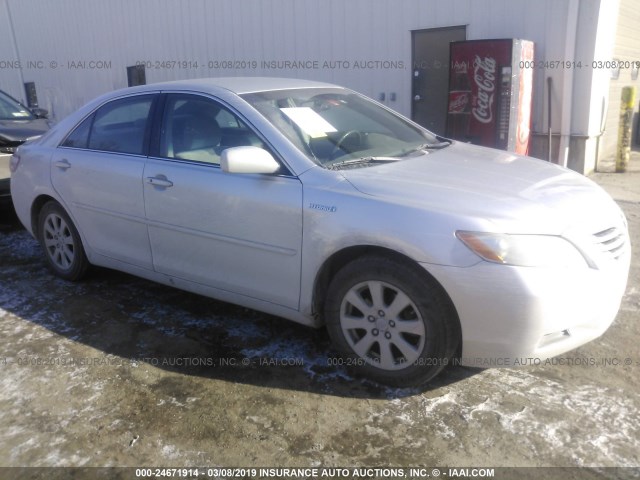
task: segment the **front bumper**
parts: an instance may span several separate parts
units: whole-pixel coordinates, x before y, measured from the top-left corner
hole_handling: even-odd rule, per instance
[[[0,154],[0,207],[4,207],[5,205],[9,205],[11,201],[10,188],[10,163],[11,155],[4,154]]]
[[[553,357],[578,347],[602,335],[615,319],[626,287],[630,261],[630,250],[625,255],[604,268],[558,269],[507,266],[483,262],[467,268],[462,268],[432,265],[423,265],[442,285],[451,297],[460,318],[462,333],[462,364],[470,366],[509,366],[536,363],[547,358]]]

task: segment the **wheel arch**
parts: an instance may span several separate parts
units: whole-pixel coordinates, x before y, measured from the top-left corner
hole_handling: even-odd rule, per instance
[[[455,320],[455,325],[460,341],[460,349],[462,342],[462,332],[458,313],[452,300],[448,293],[439,281],[413,259],[397,251],[384,247],[372,245],[348,246],[336,252],[326,259],[317,273],[314,285],[313,296],[313,309],[324,324],[324,304],[329,286],[333,278],[339,270],[349,263],[363,256],[370,255],[392,259],[421,275],[428,277],[439,289],[448,303],[452,316]]]
[[[34,235],[42,247],[47,265],[55,275],[65,280],[78,281],[84,277],[90,266],[83,244],[83,240],[67,210],[58,200],[51,196],[45,194],[37,196],[31,206],[31,222]],[[54,221],[49,219],[55,217]],[[43,228],[46,223],[47,227]]]
[[[31,206],[30,213],[30,221],[32,232],[35,238],[39,238],[38,223],[38,219],[40,212],[44,206],[46,204],[50,201],[53,201],[57,203],[61,203],[57,199],[49,195],[45,194],[41,194],[34,200]]]

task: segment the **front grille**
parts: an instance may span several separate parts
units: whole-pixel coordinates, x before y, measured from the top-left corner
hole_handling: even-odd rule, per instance
[[[626,232],[622,229],[615,227],[613,227],[597,233],[593,235],[596,245],[603,253],[611,258],[616,260],[623,256],[627,252],[628,242]]]

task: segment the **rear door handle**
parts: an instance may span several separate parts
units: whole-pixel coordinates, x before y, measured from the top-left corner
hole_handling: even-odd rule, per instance
[[[54,163],[54,165],[58,168],[65,170],[71,167],[71,165],[66,158],[61,160]]]
[[[172,182],[162,175],[163,176],[149,177],[146,178],[146,182],[154,186],[166,188],[171,187],[173,186],[173,182]]]

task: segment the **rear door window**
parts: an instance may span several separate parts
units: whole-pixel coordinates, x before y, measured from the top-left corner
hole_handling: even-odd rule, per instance
[[[96,113],[89,137],[88,145],[89,149],[132,154],[143,154],[148,121],[154,95],[144,95],[117,100],[101,107]]]
[[[142,155],[145,153],[146,140],[148,136],[149,119],[152,105],[155,95],[146,94],[133,97],[129,97],[112,101],[104,105],[78,125],[62,143],[61,146],[73,148],[83,148],[102,151]]]

